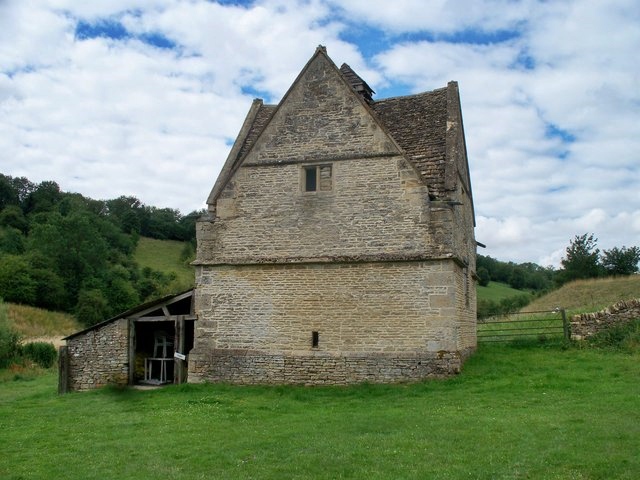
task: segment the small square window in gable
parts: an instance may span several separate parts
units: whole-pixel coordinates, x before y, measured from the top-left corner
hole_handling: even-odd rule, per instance
[[[305,166],[303,169],[303,191],[308,192],[328,191],[332,190],[332,165],[315,165],[313,166]]]

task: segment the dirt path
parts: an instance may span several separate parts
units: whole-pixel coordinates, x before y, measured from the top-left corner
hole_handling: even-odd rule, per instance
[[[54,345],[57,349],[61,346],[65,345],[65,341],[63,340],[64,336],[49,336],[47,337],[33,337],[23,338],[21,343],[23,344],[35,342],[41,342],[50,343]]]

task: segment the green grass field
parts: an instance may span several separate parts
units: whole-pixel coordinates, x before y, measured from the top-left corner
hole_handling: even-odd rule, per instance
[[[236,387],[220,385],[183,385],[148,391],[110,389],[57,396],[55,373],[0,384],[0,426],[4,449],[0,458],[0,479],[65,479],[208,479],[212,478],[307,479],[365,478],[376,479],[640,479],[640,355],[590,349],[499,346],[484,346],[467,362],[461,375],[451,379],[410,385],[309,388],[299,387]]]
[[[194,268],[181,260],[181,256],[185,243],[180,241],[151,239],[152,238],[140,237],[135,253],[135,259],[141,267],[148,267],[168,274],[172,272],[176,274],[177,278],[172,287],[174,293],[193,287],[195,280],[195,275]]]
[[[478,300],[488,300],[498,302],[504,298],[528,294],[528,292],[511,288],[511,287],[506,284],[498,282],[489,282],[488,286],[477,286],[477,296]]]

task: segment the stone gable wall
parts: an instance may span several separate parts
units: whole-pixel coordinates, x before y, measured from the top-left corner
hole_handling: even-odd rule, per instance
[[[118,385],[128,385],[128,320],[120,319],[67,340],[69,363],[69,389],[73,391],[80,390],[86,390],[111,384]]]
[[[640,319],[640,299],[634,299],[626,301],[621,301],[605,309],[598,312],[575,315],[571,318],[571,338],[575,340],[582,340],[594,335],[600,331],[620,324],[629,322],[636,319]]]
[[[306,159],[321,160],[338,156],[346,157],[363,156],[376,152],[399,154],[399,150],[377,123],[374,118],[326,57],[319,56],[308,67],[280,104],[270,123],[259,137],[246,161],[251,162],[268,162],[297,159]]]

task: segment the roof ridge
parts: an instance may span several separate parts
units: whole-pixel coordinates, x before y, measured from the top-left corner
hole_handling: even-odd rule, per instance
[[[439,92],[446,91],[448,87],[446,86],[431,90],[407,95],[400,95],[374,100],[375,104],[387,101],[393,100],[404,99],[408,99],[417,97],[434,93]]]

